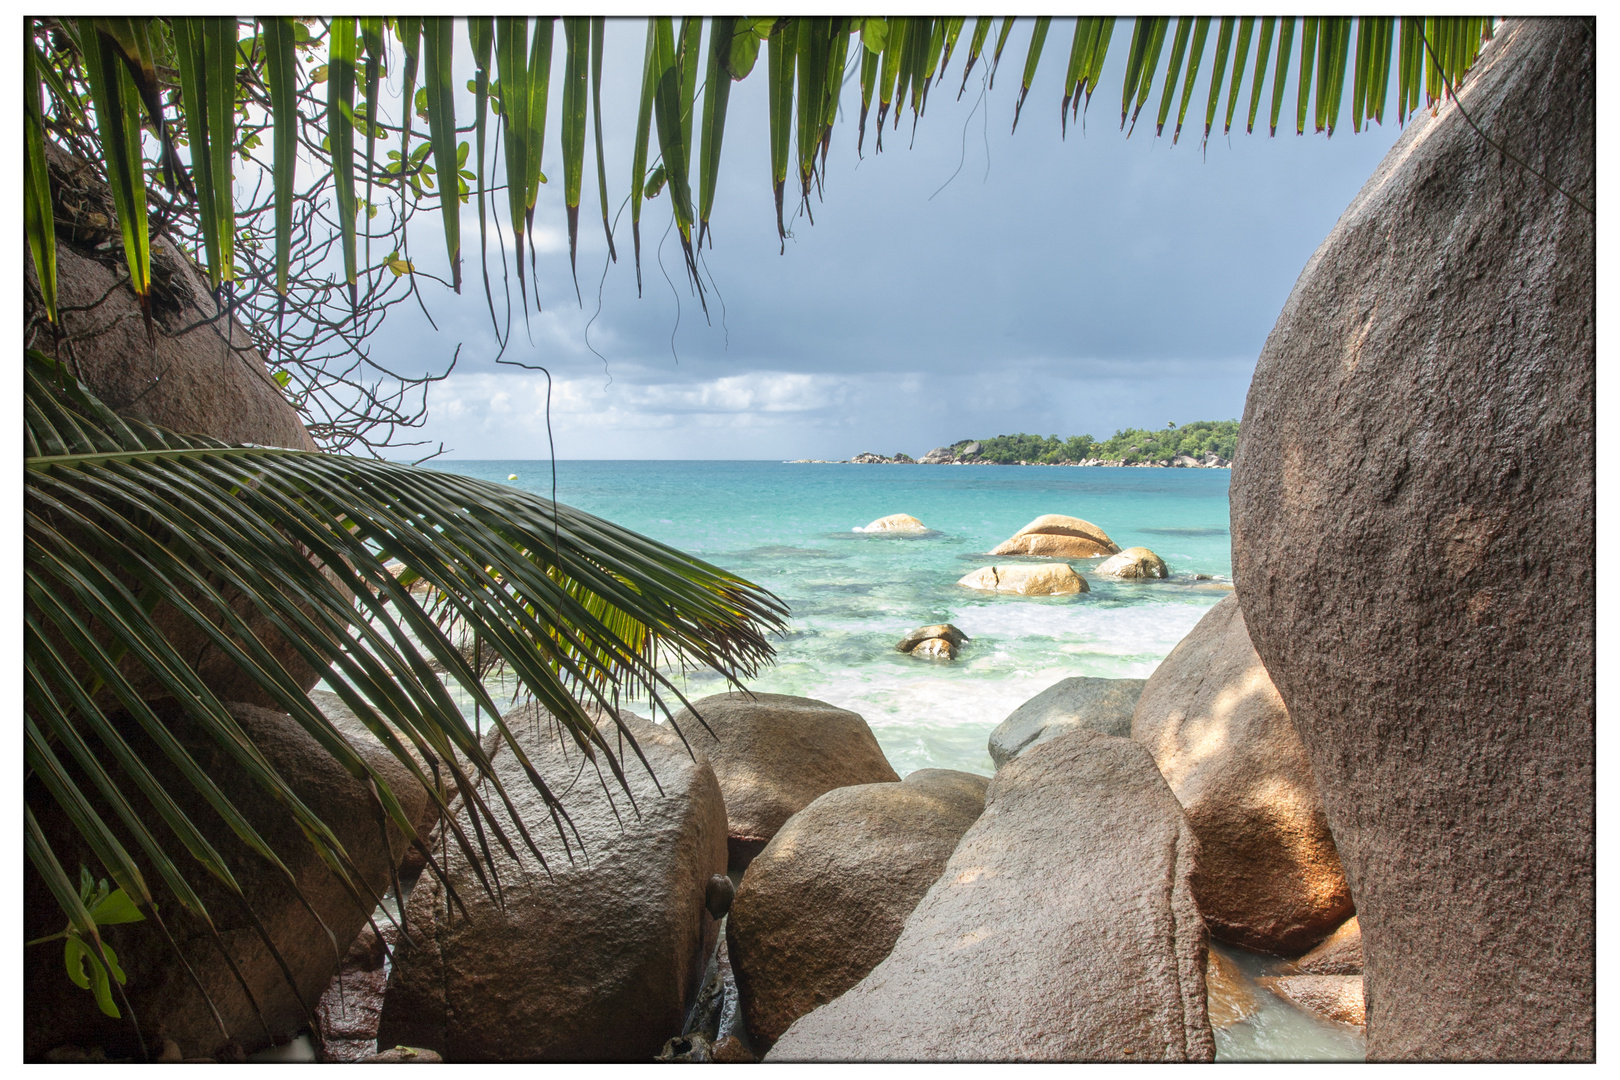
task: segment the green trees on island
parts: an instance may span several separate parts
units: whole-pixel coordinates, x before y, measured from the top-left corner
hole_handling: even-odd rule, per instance
[[[1198,421],[1181,426],[1171,425],[1158,431],[1135,428],[1118,430],[1109,439],[1099,440],[1087,434],[1061,439],[1055,435],[1044,437],[1022,433],[981,439],[977,459],[1002,464],[1030,463],[1057,464],[1093,459],[1134,462],[1171,460],[1181,454],[1200,459],[1212,453],[1227,461],[1235,455],[1239,426],[1238,420]],[[968,443],[964,441],[952,447],[959,453]]]

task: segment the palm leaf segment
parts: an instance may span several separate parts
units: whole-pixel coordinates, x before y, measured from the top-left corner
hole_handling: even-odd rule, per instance
[[[243,596],[330,686],[445,810],[446,773],[469,799],[475,835],[470,837],[446,814],[455,841],[475,867],[488,864],[491,843],[540,853],[445,684],[452,683],[488,716],[543,797],[570,853],[566,813],[500,719],[500,709],[451,634],[472,632],[506,663],[518,684],[560,720],[584,755],[622,780],[622,765],[581,700],[613,708],[622,694],[648,697],[666,715],[682,697],[665,672],[670,661],[714,667],[733,679],[753,673],[773,653],[764,633],[782,626],[784,605],[748,582],[600,519],[504,486],[387,462],[178,436],[113,415],[52,360],[31,351],[25,357],[25,757],[128,897],[154,915],[151,870],[182,907],[212,925],[184,866],[198,864],[237,895],[242,891],[226,861],[156,779],[152,752],[178,770],[243,843],[286,872],[280,858],[179,742],[134,683],[131,663],[156,683],[294,818],[325,862],[368,912],[376,904],[340,842],[266,761],[153,620],[160,602],[176,610],[251,676],[355,777],[372,786],[382,812],[408,838],[418,834],[392,790],[320,711],[243,619]],[[69,880],[47,842],[31,830],[28,856],[49,884]],[[96,942],[94,920],[60,896],[81,938]]]
[[[55,117],[81,114],[85,102],[64,89],[61,64],[78,73],[95,111],[106,170],[118,205],[133,285],[144,297],[148,260],[140,131],[155,127],[165,172],[175,172],[174,150],[157,91],[154,52],[172,42],[206,41],[206,72],[190,59],[156,56],[181,72],[180,118],[190,139],[213,282],[231,281],[229,151],[239,150],[235,111],[221,103],[235,81],[258,85],[275,119],[276,246],[281,267],[294,240],[285,211],[298,123],[326,124],[347,281],[355,280],[356,216],[354,126],[366,133],[365,185],[392,183],[396,198],[439,201],[452,280],[460,282],[459,200],[507,186],[520,289],[525,286],[521,255],[533,231],[551,75],[553,17],[493,19],[493,47],[499,95],[489,85],[490,20],[473,20],[474,72],[452,70],[452,20],[378,19],[334,19],[327,32],[329,107],[301,113],[294,38],[311,36],[295,19],[259,19],[263,48],[228,49],[232,20],[174,18],[174,33],[147,33],[148,18],[66,20],[79,48],[53,65],[40,57],[39,24],[25,41],[25,176],[28,180],[27,234],[50,309],[56,269],[47,256],[51,217],[36,212],[41,130]],[[781,200],[793,164],[803,206],[819,187],[844,85],[858,86],[862,136],[868,107],[877,95],[879,135],[892,105],[895,125],[909,95],[914,127],[925,111],[929,89],[946,73],[964,18],[717,18],[651,19],[628,186],[638,279],[640,202],[668,182],[672,212],[694,282],[693,240],[708,237],[731,81],[748,77],[763,46],[769,58],[771,176],[783,235]],[[1271,134],[1275,135],[1290,71],[1296,74],[1295,130],[1334,133],[1348,104],[1353,129],[1384,118],[1394,72],[1395,114],[1400,121],[1461,83],[1493,29],[1484,17],[1213,18],[1135,18],[1124,68],[1122,124],[1133,122],[1158,87],[1156,133],[1174,116],[1174,140],[1195,100],[1204,104],[1204,139],[1214,127],[1220,93],[1229,85],[1224,128],[1228,133],[1245,77],[1250,87],[1249,132],[1269,81]],[[588,113],[594,125],[602,209],[613,201],[601,158],[602,21],[568,19],[561,137],[571,258],[576,246]],[[375,172],[370,150],[379,127],[374,72],[386,26],[404,54],[406,105],[396,123],[402,139],[398,172]],[[1115,18],[1077,18],[1062,87],[1060,131],[1095,91],[1113,36]],[[468,82],[498,96],[504,151],[488,153],[480,136],[474,160],[455,141],[454,92]],[[419,61],[438,192],[403,180],[430,148],[408,153]],[[1012,118],[1015,127],[1042,55],[1051,19],[1034,19]],[[992,30],[993,17],[979,17],[963,62],[963,87]],[[352,101],[360,50],[367,56],[365,119],[359,121]],[[1014,25],[1008,16],[996,31],[992,73]],[[688,172],[697,164],[696,207]],[[43,86],[50,90],[50,109],[39,106]],[[1259,23],[1253,67],[1246,61]],[[1204,47],[1214,22],[1214,50]]]

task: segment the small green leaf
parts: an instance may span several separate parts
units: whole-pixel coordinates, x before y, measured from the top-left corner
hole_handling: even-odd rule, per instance
[[[89,906],[91,916],[98,925],[111,925],[143,921],[145,916],[123,889],[114,890],[96,903]],[[107,884],[103,880],[102,887]]]
[[[644,192],[645,198],[650,200],[657,197],[661,192],[667,179],[664,166],[660,164],[654,168],[645,185]]]

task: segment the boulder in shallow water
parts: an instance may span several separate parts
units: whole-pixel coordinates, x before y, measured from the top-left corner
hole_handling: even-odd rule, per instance
[[[985,811],[961,839],[941,875],[913,911],[888,957],[847,993],[794,1022],[766,1058],[779,1061],[1094,1061],[1211,1060],[1214,1047],[1207,1018],[1204,973],[1206,937],[1189,889],[1198,843],[1147,751],[1131,741],[1082,730],[1034,748],[1000,770],[987,789]]]
[[[1257,982],[1300,1009],[1336,1023],[1365,1026],[1366,1018],[1363,978],[1359,975],[1300,975],[1259,978]]]
[[[1112,679],[1089,677],[1072,677],[1058,682],[1022,704],[993,731],[989,739],[988,752],[998,768],[1030,747],[1080,728],[1118,737],[1130,737],[1132,713],[1147,681],[1142,679]]]
[[[674,718],[696,751],[708,757],[725,798],[731,867],[741,870],[765,845],[785,821],[826,791],[851,785],[899,781],[862,716],[815,699],[776,694],[750,694],[738,692],[709,696],[692,704],[702,722],[687,709]]]
[[[919,534],[929,531],[927,526],[916,518],[906,514],[898,513],[879,518],[862,527],[858,527],[854,531],[866,533],[886,533]]]
[[[1329,975],[1361,975],[1363,968],[1362,944],[1358,917],[1353,916],[1313,949],[1295,962],[1296,969],[1302,974]]]
[[[541,797],[504,741],[493,753],[494,768],[546,860],[549,873],[519,839],[512,839],[520,857],[513,861],[492,841],[504,908],[498,908],[452,842],[443,863],[460,901],[450,913],[442,883],[425,874],[410,896],[406,915],[415,946],[400,943],[378,1031],[379,1046],[402,1044],[432,1048],[451,1061],[648,1061],[682,1028],[718,934],[718,924],[704,908],[708,879],[726,868],[725,807],[713,771],[700,756],[695,762],[669,728],[622,713],[657,778],[627,748],[622,757],[631,800],[604,767],[601,781],[570,738],[561,742],[549,717],[531,704],[505,718],[535,767],[560,796],[571,820],[572,859],[565,851]],[[457,816],[470,836],[472,828],[463,806]]]
[[[1145,547],[1130,547],[1110,557],[1097,567],[1094,572],[1100,575],[1123,579],[1163,579],[1169,577],[1169,570],[1166,564],[1156,553]]]
[[[1044,565],[1014,564],[985,567],[964,576],[956,584],[972,589],[1032,596],[1055,595],[1071,595],[1089,591],[1089,586],[1084,577],[1066,563]]]
[[[953,625],[948,623],[920,627],[907,634],[895,647],[902,652],[909,652],[927,639],[943,639],[958,647],[972,639]]]
[[[1592,1060],[1596,1053],[1596,747],[1597,478],[1596,341],[1596,32],[1590,18],[1508,19],[1485,47],[1455,102],[1418,113],[1303,271],[1259,358],[1246,404],[1231,491],[1233,565],[1248,626],[1310,752],[1365,932],[1369,1060]]]
[[[1120,549],[1101,528],[1085,520],[1064,515],[1049,514],[1038,517],[991,551],[991,555],[1025,555],[1064,558],[1089,558],[1116,554]]]
[[[1213,606],[1161,664],[1144,688],[1133,715],[1132,737],[1150,750],[1201,840],[1202,852],[1194,888],[1203,915],[1214,936],[1254,950],[1294,956],[1316,944],[1355,911],[1309,762],[1280,697],[1250,643],[1236,597],[1228,597]]]
[[[748,1028],[757,1049],[767,1049],[795,1019],[843,994],[889,954],[907,917],[940,874],[964,832],[982,812],[987,778],[963,772],[930,769],[911,772],[902,783],[867,784],[828,791],[789,819],[747,870],[726,930]]]
[[[910,652],[911,656],[922,659],[941,660],[949,661],[955,658],[958,648],[948,640],[940,638],[932,638],[924,641],[915,646]]]
[[[1258,1010],[1258,1001],[1248,978],[1236,962],[1228,957],[1217,947],[1212,944],[1208,950],[1205,971],[1209,1021],[1214,1029],[1224,1029],[1253,1016]]]

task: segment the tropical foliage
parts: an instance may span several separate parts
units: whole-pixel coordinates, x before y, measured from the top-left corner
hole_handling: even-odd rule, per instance
[[[1172,424],[1158,431],[1135,428],[1118,430],[1109,439],[1099,440],[1089,435],[1079,435],[1061,439],[1055,435],[1043,437],[1021,433],[978,440],[980,448],[974,459],[1003,464],[1030,463],[1059,464],[1094,459],[1129,463],[1172,460],[1180,454],[1200,459],[1211,453],[1229,461],[1235,453],[1239,424],[1236,420],[1221,421],[1197,421],[1178,427]],[[953,447],[958,453],[968,444],[964,440]]]
[[[420,762],[434,762],[467,792],[474,836],[449,819],[452,838],[476,868],[491,846],[535,845],[456,705],[452,687],[489,715],[518,759],[527,763],[485,685],[482,645],[570,731],[583,752],[618,773],[621,765],[587,707],[643,696],[660,708],[680,699],[669,665],[704,664],[740,679],[771,655],[766,636],[786,614],[775,598],[729,574],[593,517],[508,488],[387,462],[223,443],[157,429],[114,414],[53,360],[25,355],[25,761],[31,784],[62,809],[116,888],[75,884],[25,801],[25,853],[67,915],[68,972],[113,1011],[125,976],[97,932],[100,922],[147,918],[166,935],[157,895],[212,926],[194,885],[199,872],[242,894],[232,869],[154,776],[155,753],[270,867],[286,864],[169,730],[142,686],[154,684],[293,817],[334,874],[368,907],[375,899],[331,830],[268,765],[156,620],[162,610],[228,656],[356,778],[372,785],[381,811],[408,837],[416,831],[382,778],[308,699],[254,624],[287,641],[444,808],[444,786]],[[360,355],[378,312],[419,290],[407,227],[416,211],[437,212],[453,290],[463,285],[462,203],[476,204],[485,301],[496,318],[489,266],[514,269],[526,317],[558,30],[561,166],[571,258],[577,247],[586,153],[595,153],[600,218],[616,258],[613,199],[626,199],[638,277],[643,206],[664,192],[693,279],[714,208],[731,85],[764,62],[777,233],[785,237],[784,206],[819,192],[846,82],[859,94],[858,150],[875,107],[875,151],[909,106],[914,126],[960,52],[960,94],[975,69],[995,80],[1013,18],[650,18],[645,43],[630,170],[615,183],[604,161],[602,99],[604,19],[538,18],[28,18],[24,41],[24,228],[46,322],[60,327],[49,142],[70,150],[105,175],[131,290],[147,303],[154,235],[173,236],[246,320],[301,406],[320,392],[362,418],[390,406],[358,381],[299,384],[291,372],[319,344]],[[1325,131],[1406,117],[1462,80],[1491,30],[1488,18],[1138,18],[1125,50],[1120,126],[1132,129],[1146,107],[1156,132],[1233,127]],[[1115,37],[1115,18],[1077,18],[1064,75],[1060,131],[1090,103]],[[1047,44],[1050,18],[1035,18],[1010,122],[1016,126]],[[566,810],[529,767],[566,844]],[[380,89],[397,75],[403,108],[390,111]],[[474,96],[471,118],[456,114],[461,85]],[[460,34],[470,47],[471,70],[456,71]],[[481,643],[471,663],[459,647],[467,634]]]

